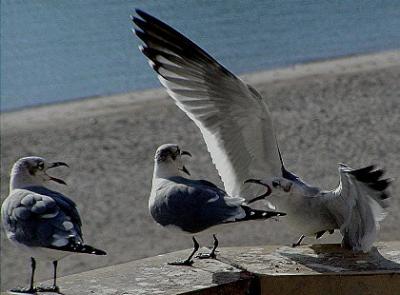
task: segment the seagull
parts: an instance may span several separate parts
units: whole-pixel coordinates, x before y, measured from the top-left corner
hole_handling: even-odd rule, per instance
[[[154,17],[140,10],[136,10],[137,16],[131,18],[136,26],[134,33],[144,42],[138,47],[149,60],[149,64],[156,72],[160,81],[176,104],[199,128],[205,141],[207,148],[223,182],[226,193],[230,196],[256,196],[261,192],[262,184],[272,186],[272,194],[266,199],[276,208],[288,214],[287,223],[301,234],[301,238],[294,246],[299,245],[304,236],[312,236],[321,237],[324,232],[331,233],[338,228],[343,236],[342,245],[355,251],[368,251],[376,237],[379,222],[385,215],[389,194],[386,190],[390,183],[390,179],[382,179],[383,171],[370,166],[360,169],[353,169],[345,165],[339,165],[340,185],[329,192],[308,184],[285,167],[274,130],[271,116],[267,103],[255,89],[233,74],[197,45],[176,30]],[[265,194],[252,200],[265,199]]]
[[[169,263],[172,265],[186,265],[190,266],[193,262],[192,258],[199,248],[199,244],[195,238],[195,234],[206,230],[216,226],[220,226],[238,222],[254,220],[264,220],[273,217],[285,216],[285,213],[270,211],[256,210],[251,208],[245,204],[245,199],[238,197],[230,197],[226,192],[207,180],[193,180],[186,177],[190,174],[187,168],[183,165],[182,156],[192,156],[189,152],[181,150],[179,146],[175,144],[163,144],[156,150],[154,161],[154,170],[151,191],[149,201],[149,210],[151,215],[156,222],[165,228],[187,234],[192,235],[193,246],[193,250],[187,259]],[[213,234],[214,244],[210,253],[201,254],[196,257],[202,259],[216,257],[215,252],[218,245],[218,241],[215,234]],[[269,192],[268,185],[264,184]]]
[[[2,224],[8,239],[21,250],[31,256],[31,275],[29,288],[22,288],[12,289],[10,292],[35,294],[39,291],[61,292],[56,283],[58,261],[72,253],[84,253],[98,255],[106,255],[106,252],[83,243],[81,227],[81,219],[74,202],[60,193],[49,189],[43,185],[50,180],[60,184],[67,184],[62,180],[49,175],[47,171],[52,168],[69,165],[63,162],[55,162],[51,163],[40,157],[32,156],[19,159],[12,167],[10,178],[10,193],[3,203],[1,209]],[[42,259],[53,262],[53,287],[34,287],[34,276],[36,265],[36,259]]]

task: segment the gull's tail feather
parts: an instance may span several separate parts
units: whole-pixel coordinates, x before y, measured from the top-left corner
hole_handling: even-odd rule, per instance
[[[379,228],[379,222],[385,218],[386,214],[385,208],[389,205],[386,202],[390,195],[387,189],[392,181],[389,179],[381,179],[385,172],[381,169],[378,169],[374,166],[370,166],[359,169],[353,169],[345,165],[341,164],[339,168],[340,176],[340,184],[337,190],[341,197],[339,199],[349,207],[349,214],[341,216],[337,215],[343,237],[342,245],[355,251],[368,252],[376,238],[377,232]]]
[[[376,192],[373,196],[375,201],[376,201],[383,207],[387,207],[387,204],[383,203],[382,200],[387,200],[390,196],[386,190],[389,186],[391,182],[391,179],[381,179],[385,171],[382,169],[377,169],[372,165],[367,167],[355,170],[350,170],[348,173],[352,175],[359,181],[366,184],[370,189]]]
[[[58,247],[56,246],[50,246],[49,248],[58,250],[63,251],[73,252],[77,253],[81,253],[97,255],[108,255],[105,251],[95,248],[92,246],[86,244],[70,242],[67,245]]]
[[[248,221],[253,220],[268,219],[274,217],[286,216],[286,213],[274,211],[269,211],[253,209],[247,206],[243,205],[240,207],[244,210],[245,214],[246,215],[242,218],[237,220],[238,221]]]

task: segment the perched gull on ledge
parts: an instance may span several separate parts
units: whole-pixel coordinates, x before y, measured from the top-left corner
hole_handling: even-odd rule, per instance
[[[154,170],[151,193],[149,200],[149,209],[151,215],[157,223],[167,228],[188,234],[192,236],[194,247],[192,252],[186,260],[169,263],[173,265],[191,265],[193,255],[197,252],[199,245],[194,236],[195,234],[216,226],[227,225],[233,223],[254,220],[263,220],[277,216],[284,216],[284,213],[259,210],[255,210],[244,204],[245,199],[238,197],[230,197],[221,189],[209,181],[203,180],[190,180],[183,175],[191,175],[182,162],[182,155],[190,155],[188,151],[183,151],[175,144],[164,144],[158,148],[155,154],[154,165]],[[218,245],[218,241],[214,233],[214,246],[209,254],[201,254],[196,257],[200,258],[216,258],[215,251]]]
[[[158,78],[176,104],[199,127],[215,165],[224,184],[227,194],[233,197],[242,196],[258,196],[261,186],[251,185],[251,182],[272,186],[273,190],[268,200],[278,209],[287,213],[286,221],[303,235],[295,245],[299,245],[304,235],[314,235],[319,239],[326,231],[331,233],[338,228],[343,236],[342,245],[355,251],[368,251],[376,237],[379,222],[385,217],[386,200],[389,196],[386,190],[390,183],[389,179],[382,179],[383,170],[375,170],[373,166],[355,170],[341,164],[339,170],[341,182],[337,188],[331,191],[325,191],[307,184],[297,176],[287,170],[282,159],[274,132],[271,116],[266,102],[256,90],[242,81],[190,40],[163,22],[140,10],[136,10],[138,17],[133,17],[133,21],[136,26],[135,33],[145,44],[139,48],[149,60],[149,64],[158,74]]]
[[[49,163],[45,159],[38,157],[26,157],[20,159],[13,165],[10,182],[10,193],[3,203],[1,209],[2,223],[9,240],[19,248],[31,256],[31,266],[32,270],[29,288],[13,289],[13,293],[29,293],[34,294],[38,291],[60,292],[56,282],[57,261],[72,253],[84,253],[98,255],[106,255],[106,252],[83,243],[81,228],[81,219],[74,202],[62,194],[44,187],[45,181],[54,181],[61,184],[66,184],[63,180],[48,175],[47,170],[56,167],[69,165],[62,162]],[[45,288],[41,287],[34,287],[34,275],[36,264],[36,258],[52,261],[54,267],[53,286]]]

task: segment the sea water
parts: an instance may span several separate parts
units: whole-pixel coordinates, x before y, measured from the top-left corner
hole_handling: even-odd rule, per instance
[[[372,1],[368,0],[328,1],[283,0],[277,1],[268,0],[238,1],[188,0],[139,1],[135,0],[87,0],[83,1],[73,0],[1,0],[1,111],[9,111],[25,107],[87,97],[114,94],[159,87],[159,83],[144,57],[136,47],[141,43],[131,32],[132,25],[130,17],[136,7],[144,10],[166,22],[186,35],[236,74],[280,67],[321,59],[400,48],[400,0]]]

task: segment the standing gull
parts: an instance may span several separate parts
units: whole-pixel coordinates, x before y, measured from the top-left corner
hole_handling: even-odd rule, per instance
[[[257,196],[263,186],[251,185],[259,179],[263,179],[262,184],[275,184],[275,189],[269,199],[278,209],[287,213],[289,225],[303,235],[314,235],[319,238],[324,233],[339,229],[343,236],[343,246],[356,251],[368,251],[376,237],[378,222],[384,218],[385,199],[389,196],[386,190],[390,182],[387,178],[382,180],[383,170],[375,170],[372,166],[357,170],[341,165],[339,169],[341,181],[338,187],[331,191],[325,191],[307,184],[297,176],[287,170],[282,159],[274,132],[271,116],[266,102],[256,90],[242,81],[219,63],[207,53],[187,38],[163,22],[140,10],[136,10],[138,17],[134,17],[133,21],[137,27],[134,32],[145,44],[139,48],[149,60],[149,64],[158,74],[158,78],[176,104],[199,127],[211,156],[224,184],[227,194],[231,196]],[[286,194],[291,197],[281,197]]]
[[[60,193],[47,188],[43,185],[49,180],[62,184],[66,183],[62,180],[48,175],[47,170],[56,167],[69,165],[62,162],[49,163],[45,159],[38,157],[26,157],[18,160],[13,166],[10,179],[10,193],[3,203],[1,209],[2,223],[9,240],[19,248],[31,256],[31,266],[32,270],[29,288],[13,289],[12,292],[34,294],[38,291],[60,292],[56,282],[58,261],[71,253],[84,253],[98,255],[106,255],[106,252],[83,243],[81,228],[81,219],[74,202]],[[54,272],[52,288],[34,287],[34,275],[36,264],[36,259],[45,259],[53,262]]]
[[[190,156],[190,152],[182,151],[176,144],[164,144],[158,148],[155,154],[154,165],[154,170],[151,193],[149,200],[149,211],[155,221],[164,227],[192,235],[194,247],[192,252],[186,260],[173,262],[172,265],[191,265],[193,255],[197,252],[199,245],[194,236],[195,234],[215,226],[228,224],[236,222],[255,220],[262,220],[277,216],[281,216],[285,213],[259,210],[255,210],[244,204],[245,199],[238,197],[230,197],[221,189],[212,183],[205,180],[192,180],[184,177],[185,174],[190,176],[189,172],[183,164],[181,156],[186,155]],[[200,254],[198,258],[215,258],[215,251],[218,245],[218,241],[214,233],[214,246],[209,254]]]

